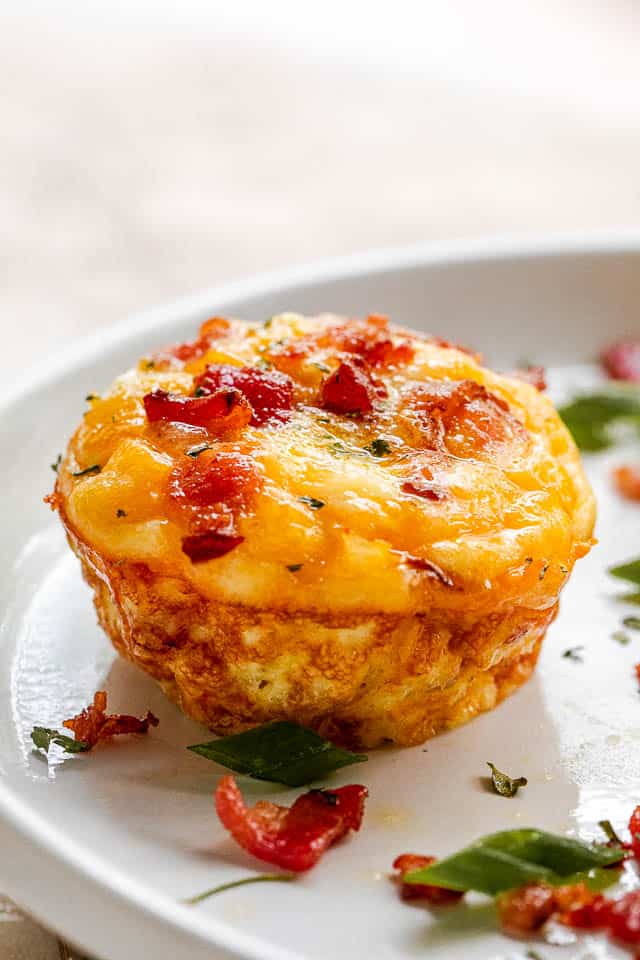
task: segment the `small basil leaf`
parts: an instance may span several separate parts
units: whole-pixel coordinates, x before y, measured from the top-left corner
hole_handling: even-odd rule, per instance
[[[491,771],[491,778],[493,787],[496,793],[505,797],[514,797],[517,793],[519,788],[527,785],[528,781],[525,777],[512,778],[506,774],[498,770],[492,762],[487,763]]]
[[[640,586],[640,558],[610,568],[608,572],[613,576],[630,582],[636,585]]]
[[[634,616],[627,616],[622,621],[624,626],[630,629],[636,630],[640,630],[640,617]]]
[[[618,422],[626,422],[637,430],[640,425],[640,392],[635,388],[622,387],[617,389],[612,387],[609,391],[578,396],[570,403],[559,409],[560,416],[572,434],[577,445],[583,450],[597,452],[610,446],[615,441],[610,429]]]
[[[90,748],[90,745],[84,741],[79,741],[60,733],[54,729],[37,726],[32,729],[31,736],[32,740],[37,748],[41,749],[48,753],[51,743],[55,743],[63,748],[69,753],[87,752]]]
[[[460,891],[473,890],[490,895],[533,881],[555,883],[574,874],[621,862],[625,854],[620,847],[589,843],[532,829],[518,829],[489,835],[450,857],[403,876],[403,882],[435,885]]]
[[[342,767],[368,760],[366,755],[356,754],[340,749],[310,730],[288,721],[276,721],[239,734],[187,747],[192,751],[237,772],[257,779],[280,783],[293,787],[304,785],[323,778],[332,771]]]
[[[608,840],[609,841],[617,844],[621,844],[621,841],[614,828],[610,821],[605,819],[598,822],[598,824],[605,834]]]

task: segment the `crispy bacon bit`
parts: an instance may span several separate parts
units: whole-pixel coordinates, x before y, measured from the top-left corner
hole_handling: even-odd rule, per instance
[[[397,876],[393,878],[400,886],[400,895],[403,900],[412,900],[416,899],[425,900],[434,905],[451,905],[460,901],[464,894],[461,892],[426,884],[404,883],[403,879],[404,875],[430,865],[437,861],[434,857],[411,854],[402,854],[393,861],[393,869],[397,871]]]
[[[244,538],[237,533],[236,524],[238,514],[247,507],[261,487],[261,477],[255,461],[250,457],[234,451],[205,451],[196,459],[185,458],[185,462],[174,468],[169,476],[168,485],[168,494],[179,520],[190,527],[192,534],[182,540],[182,549],[194,563],[202,562],[222,556],[240,544]]]
[[[343,361],[335,371],[324,381],[322,388],[321,405],[326,409],[341,414],[364,414],[371,411],[377,394],[376,384],[366,370],[361,368],[351,361]]]
[[[401,550],[391,550],[391,552],[400,556],[405,564],[411,568],[425,572],[433,579],[445,586],[451,588],[456,587],[453,579],[434,562],[426,558],[416,556]]]
[[[241,847],[257,858],[295,872],[304,872],[316,864],[328,847],[340,840],[351,830],[359,831],[364,811],[364,805],[368,792],[364,786],[350,785],[332,790],[312,790],[298,797],[290,808],[280,806],[268,801],[259,801],[252,809],[246,806],[234,777],[227,775],[222,778],[215,793],[216,810],[222,823]]]
[[[571,910],[562,916],[562,922],[575,929],[587,930],[605,930],[614,938],[624,943],[632,945],[640,944],[640,890],[634,890],[615,900],[609,900],[600,895],[595,897],[592,902]]]
[[[411,390],[406,399],[406,405],[414,422],[419,426],[422,442],[430,449],[447,451],[455,456],[466,457],[473,456],[490,444],[521,440],[526,436],[525,428],[510,411],[508,404],[500,397],[486,389],[483,385],[471,380],[457,381],[432,381],[421,384]]]
[[[231,326],[228,320],[220,317],[212,317],[204,322],[199,329],[199,335],[196,340],[167,347],[154,354],[154,362],[161,364],[169,360],[177,360],[183,363],[187,363],[200,358],[210,350],[213,342],[225,336],[230,332]]]
[[[210,395],[202,397],[190,397],[174,394],[161,390],[156,390],[144,396],[143,401],[148,421],[152,423],[161,421],[176,422],[204,427],[213,432],[220,432],[225,430],[240,429],[250,422],[252,414],[251,408],[242,394],[237,389],[222,389]]]
[[[388,334],[388,318],[380,315],[371,315],[365,320],[352,320],[347,323],[332,324],[316,341],[320,347],[332,347],[341,352],[357,356],[373,367],[396,366],[412,362],[415,350],[410,340],[403,340],[395,344]]]
[[[293,396],[293,383],[287,375],[276,371],[265,371],[250,367],[238,367],[222,364],[208,367],[196,380],[195,384],[198,394],[204,393],[208,394],[223,389],[234,389],[239,391],[249,403],[252,409],[251,424],[257,427],[273,421],[285,421],[292,406]]]
[[[434,481],[432,473],[428,466],[424,465],[419,472],[403,483],[401,488],[403,492],[426,499],[434,501],[441,501],[446,495],[444,489]]]
[[[592,902],[575,908],[564,914],[560,918],[565,925],[578,929],[585,930],[605,929],[609,921],[609,914],[612,902],[600,894],[594,897]]]
[[[143,718],[121,714],[106,715],[107,697],[106,691],[97,691],[94,696],[93,704],[87,707],[78,716],[63,721],[63,726],[73,731],[76,740],[88,743],[92,748],[100,741],[106,741],[117,735],[137,733],[147,734],[149,726],[158,726],[159,720],[149,710]]]
[[[640,501],[640,464],[627,464],[616,467],[613,472],[613,478],[615,486],[619,494],[625,498],[634,501]]]
[[[633,856],[640,859],[640,805],[633,810],[629,822],[629,829],[631,837],[630,848],[633,854]],[[640,664],[637,664],[635,668],[639,681],[640,679]]]
[[[547,390],[546,373],[544,367],[537,365],[532,365],[527,367],[514,369],[507,374],[509,376],[520,381],[528,383],[540,391]]]
[[[553,887],[543,883],[532,883],[499,895],[496,900],[496,905],[500,924],[508,933],[518,936],[525,936],[540,929],[551,916],[559,913],[565,915],[575,910],[586,910],[595,902],[597,896],[583,883]]]
[[[221,557],[238,546],[244,541],[244,537],[216,531],[207,531],[186,537],[182,539],[182,550],[190,559],[194,563],[200,563]]]
[[[640,338],[628,338],[615,342],[604,349],[601,355],[601,362],[609,377],[613,379],[632,382],[640,382]]]
[[[482,354],[464,345],[451,342],[439,337],[430,335],[425,338],[427,342],[435,346],[445,349],[453,349],[464,353],[475,359],[478,363],[482,362],[483,356]]]
[[[555,911],[555,898],[553,888],[545,884],[531,884],[500,894],[496,899],[496,907],[499,921],[503,929],[510,934],[518,936],[525,936],[541,928]]]

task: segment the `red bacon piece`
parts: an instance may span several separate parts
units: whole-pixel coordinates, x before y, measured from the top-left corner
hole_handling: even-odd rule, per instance
[[[244,540],[243,536],[211,530],[185,537],[182,541],[182,550],[190,559],[194,563],[200,563],[221,557],[241,544]]]
[[[400,894],[403,900],[425,900],[434,905],[451,905],[460,901],[463,896],[462,892],[452,890],[427,884],[405,883],[403,879],[404,875],[428,866],[436,862],[436,858],[429,856],[424,856],[412,854],[402,854],[393,861],[393,869],[397,871],[397,875],[394,879],[400,884]]]
[[[339,414],[355,414],[362,415],[371,411],[378,393],[376,384],[366,370],[360,367],[350,360],[344,360],[331,375],[327,377],[322,386],[321,405],[326,409]]]
[[[293,400],[293,383],[287,375],[276,371],[266,371],[251,367],[238,367],[222,364],[208,367],[196,380],[195,384],[198,392],[214,393],[215,391],[233,389],[238,390],[250,404],[252,409],[251,425],[260,426],[272,421],[282,421],[287,419]]]
[[[640,464],[627,464],[616,467],[613,472],[613,480],[618,493],[625,498],[634,501],[640,501]]]
[[[372,367],[395,366],[410,363],[415,355],[415,350],[410,340],[405,340],[395,344],[388,334],[388,318],[380,315],[370,315],[365,321],[357,320],[331,325],[318,339],[318,346],[333,347],[341,352],[353,354],[359,357]]]
[[[613,379],[632,382],[640,382],[640,338],[627,338],[615,342],[604,349],[601,354],[601,362],[609,377]]]
[[[303,872],[314,866],[328,848],[352,830],[359,831],[364,811],[364,805],[368,792],[364,786],[350,785],[332,790],[312,790],[298,797],[290,808],[280,806],[268,801],[259,801],[252,809],[246,806],[234,777],[228,774],[222,778],[215,793],[216,810],[222,823],[241,847],[257,858],[295,872]]]
[[[157,726],[159,721],[149,710],[143,718],[121,714],[106,715],[107,697],[106,691],[99,691],[95,693],[93,703],[75,717],[63,721],[63,726],[73,731],[76,740],[88,743],[91,748],[101,741],[105,741],[117,735],[139,733],[147,733],[150,726]]]
[[[244,538],[236,532],[236,516],[249,504],[261,487],[261,476],[254,460],[250,457],[235,451],[204,451],[195,459],[184,463],[173,469],[168,479],[168,495],[181,520],[186,522],[193,532],[182,540],[182,549],[195,564],[222,556],[242,543]]]
[[[221,317],[212,317],[204,322],[199,329],[199,334],[196,340],[163,348],[154,355],[154,359],[161,364],[165,361],[174,359],[183,363],[187,363],[200,358],[210,350],[213,342],[229,334],[231,325],[229,321]]]
[[[189,397],[158,390],[144,396],[143,401],[148,421],[152,423],[161,421],[182,423],[204,427],[213,432],[242,428],[250,422],[252,415],[251,408],[242,394],[236,389],[222,389],[208,396],[200,397]]]
[[[543,391],[547,389],[546,375],[544,367],[537,365],[533,365],[527,367],[514,369],[507,374],[508,376],[530,384],[540,391]]]

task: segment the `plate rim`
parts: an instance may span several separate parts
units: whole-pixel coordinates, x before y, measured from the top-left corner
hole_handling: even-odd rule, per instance
[[[315,283],[407,269],[509,260],[557,259],[596,255],[611,256],[634,254],[640,257],[640,228],[604,232],[491,237],[367,250],[346,256],[318,260],[278,270],[263,272],[210,288],[138,312],[56,351],[52,357],[29,366],[21,375],[21,382],[11,381],[0,391],[0,420],[25,397],[43,391],[87,359],[146,332],[160,329],[197,310],[216,309],[216,303],[266,296],[284,287],[290,292]],[[104,906],[108,898],[111,914],[119,913],[123,927],[140,923],[140,914],[156,928],[164,943],[181,936],[183,945],[198,943],[211,958],[214,952],[241,960],[305,960],[298,954],[245,933],[218,917],[201,917],[162,893],[157,893],[96,854],[87,859],[85,847],[52,828],[40,812],[22,805],[2,774],[0,778],[0,827],[11,832],[12,847],[50,858],[48,866],[56,868],[73,887],[92,885],[91,895]],[[72,940],[75,935],[67,915],[59,932]],[[36,915],[43,916],[48,927],[57,928],[56,919],[35,907]]]

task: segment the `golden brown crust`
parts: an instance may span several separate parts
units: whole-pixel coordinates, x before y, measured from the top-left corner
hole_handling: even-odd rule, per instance
[[[420,614],[289,614],[209,601],[174,579],[155,576],[146,568],[102,561],[87,545],[71,537],[71,544],[82,560],[84,576],[92,587],[99,620],[119,652],[154,677],[185,713],[220,734],[237,732],[268,720],[291,719],[314,728],[332,740],[354,747],[372,748],[390,740],[400,745],[418,744],[442,730],[456,726],[493,707],[527,680],[534,668],[545,631],[556,613],[556,604],[541,611],[519,607],[478,617],[462,613],[437,619]]]

